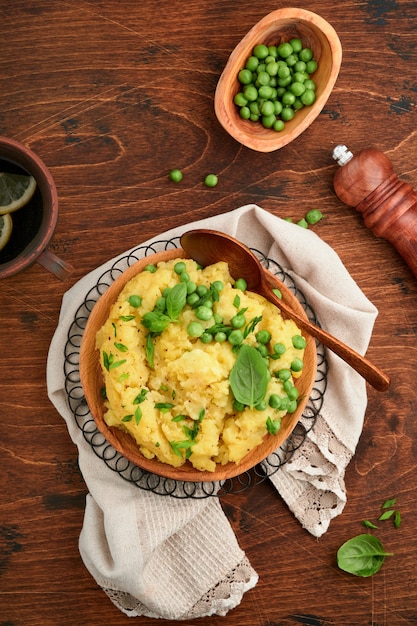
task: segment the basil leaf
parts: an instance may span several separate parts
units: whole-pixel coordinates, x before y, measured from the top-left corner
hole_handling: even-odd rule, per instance
[[[366,577],[372,576],[379,571],[384,561],[386,556],[392,556],[392,553],[386,553],[379,539],[372,535],[367,534],[363,534],[352,538],[344,543],[339,549],[337,553],[337,560],[339,568],[347,572],[357,576]]]
[[[253,347],[246,344],[242,344],[239,349],[236,361],[229,375],[229,381],[232,392],[237,401],[252,408],[262,401],[266,393],[269,376],[267,364],[261,354]]]
[[[172,321],[170,317],[158,311],[151,311],[142,316],[142,324],[152,333],[160,333],[164,331]]]
[[[175,285],[170,290],[167,296],[166,301],[166,308],[169,318],[173,319],[177,319],[180,314],[186,303],[187,293],[187,287],[185,282],[180,282]]]

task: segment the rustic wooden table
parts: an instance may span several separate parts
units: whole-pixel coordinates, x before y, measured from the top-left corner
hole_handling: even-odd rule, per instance
[[[319,541],[304,531],[268,483],[225,498],[222,503],[241,545],[260,577],[257,586],[245,595],[241,604],[226,616],[198,620],[213,626],[227,625],[396,626],[417,624],[417,590],[415,511],[417,472],[416,310],[417,282],[396,251],[364,226],[360,216],[337,199],[331,186],[336,167],[330,155],[336,143],[346,143],[354,152],[371,144],[388,154],[401,178],[417,187],[416,154],[417,51],[416,42],[417,4],[412,0],[331,3],[327,0],[300,1],[297,6],[315,11],[331,22],[341,38],[344,56],[340,75],[329,101],[315,123],[293,143],[276,153],[262,154],[243,148],[225,133],[214,116],[213,97],[217,80],[232,49],[255,22],[278,6],[276,2],[171,0],[167,5],[146,0],[48,0],[0,2],[2,33],[0,65],[0,134],[22,141],[39,155],[49,167],[58,187],[60,215],[52,249],[75,266],[75,273],[63,284],[38,265],[0,282],[0,387],[2,480],[0,486],[0,625],[5,626],[126,625],[129,619],[115,608],[85,569],[78,552],[78,537],[82,526],[86,487],[77,465],[77,453],[63,421],[46,396],[45,367],[48,348],[57,324],[63,293],[81,277],[110,258],[171,227],[255,203],[277,216],[300,219],[309,208],[319,207],[327,218],[314,227],[317,234],[335,249],[354,279],[379,311],[367,356],[390,373],[392,385],[384,394],[368,388],[368,405],[362,437],[346,475],[348,502],[342,514]],[[399,529],[388,523],[381,528],[380,538],[395,554],[374,577],[361,579],[339,571],[335,556],[340,543],[361,531],[361,519],[374,517],[384,499],[395,496],[403,520]],[[169,182],[167,174],[175,166],[186,174],[180,186]],[[219,175],[219,185],[209,190],[201,181],[210,171]],[[157,620],[137,617],[139,624],[152,626]]]

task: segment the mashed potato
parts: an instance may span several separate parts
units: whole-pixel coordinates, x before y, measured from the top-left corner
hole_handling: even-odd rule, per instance
[[[147,459],[156,457],[162,462],[177,467],[188,461],[200,471],[215,471],[216,464],[239,463],[246,454],[261,443],[267,432],[277,433],[284,414],[296,410],[298,393],[293,381],[301,374],[305,343],[294,321],[283,319],[276,307],[257,294],[236,288],[226,263],[220,262],[202,269],[192,260],[174,259],[142,272],[127,283],[112,308],[106,322],[97,334],[96,341],[104,377],[106,397],[105,423],[127,431],[136,441],[140,451]]]

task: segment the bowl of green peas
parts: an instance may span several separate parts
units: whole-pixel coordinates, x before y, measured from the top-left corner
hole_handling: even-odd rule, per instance
[[[234,139],[250,149],[262,152],[269,152],[282,148],[303,133],[317,117],[323,108],[331,93],[338,76],[342,59],[341,43],[335,30],[326,20],[311,11],[295,8],[283,8],[270,13],[262,19],[249,31],[232,52],[217,84],[214,101],[215,113],[222,126]]]

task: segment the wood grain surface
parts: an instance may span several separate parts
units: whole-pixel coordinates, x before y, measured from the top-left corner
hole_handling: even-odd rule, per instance
[[[417,6],[414,0],[300,1],[297,6],[317,12],[334,26],[342,42],[343,58],[340,76],[323,111],[311,127],[281,151],[264,154],[245,149],[225,133],[214,115],[213,99],[217,81],[233,48],[257,21],[280,5],[275,2],[171,0],[168,4],[142,0],[43,0],[39,2],[1,0],[0,87],[0,133],[25,143],[47,163],[58,186],[60,217],[51,249],[76,267],[72,277],[63,284],[38,265],[0,283],[0,441],[2,476],[0,486],[0,626],[120,626],[130,620],[115,608],[85,569],[78,552],[78,539],[83,520],[86,487],[77,465],[77,454],[64,422],[47,398],[45,368],[50,341],[56,328],[63,294],[72,284],[106,260],[171,227],[226,212],[248,203],[258,204],[275,215],[300,220],[309,209],[319,207],[326,216],[313,230],[336,251],[361,289],[379,310],[367,356],[391,375],[392,385],[385,394],[368,387],[368,404],[362,436],[346,475],[347,505],[319,541],[303,530],[268,482],[221,501],[239,541],[259,575],[258,585],[244,596],[242,603],[225,617],[214,617],[182,623],[216,626],[401,626],[417,624],[416,513],[417,451],[417,387],[416,383],[417,281],[394,248],[365,227],[359,214],[336,199],[332,184],[336,167],[330,154],[337,143],[346,143],[353,152],[372,145],[387,154],[401,178],[416,188]],[[380,528],[380,539],[394,554],[375,577],[361,580],[337,569],[336,550],[346,539],[361,532],[361,519],[375,517],[383,500],[395,496],[403,519],[399,530],[387,522]],[[171,168],[181,168],[185,177],[177,186],[167,179]],[[206,188],[202,181],[209,172],[219,176],[217,188]],[[161,622],[148,618],[136,618],[138,625],[151,626]]]

